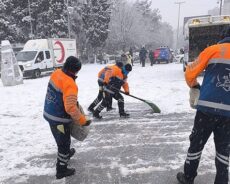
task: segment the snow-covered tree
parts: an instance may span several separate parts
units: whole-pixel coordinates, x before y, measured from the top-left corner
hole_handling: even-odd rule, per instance
[[[148,17],[151,13],[151,9],[152,1],[150,0],[138,0],[135,2],[135,6],[137,10],[141,13],[143,17]]]
[[[111,47],[113,51],[115,46],[116,47],[115,50],[120,49],[122,49],[131,44],[132,40],[132,36],[131,32],[135,23],[136,18],[135,15],[136,15],[131,4],[126,2],[125,0],[119,0],[113,4],[111,20],[109,27],[110,30],[109,35],[108,46],[110,49]],[[118,48],[121,46],[123,48]]]
[[[71,21],[70,19],[71,25],[71,32],[72,36],[76,38],[77,39],[77,43],[80,44],[80,43],[84,43],[83,46],[86,42],[86,38],[85,35],[84,26],[83,28],[84,24],[82,18],[82,13],[84,5],[85,4],[80,3],[77,1],[78,2],[73,2],[73,11],[71,15]]]
[[[140,44],[149,45],[153,45],[157,43],[157,40],[156,40],[159,34],[160,27],[160,23],[161,17],[160,13],[158,9],[151,9],[152,1],[146,0],[142,0],[140,1],[138,0],[134,5],[138,13],[139,20],[138,21],[139,26],[136,32],[136,35],[140,33],[137,32],[141,31],[140,32],[144,33],[139,36],[139,42],[143,42]]]
[[[84,27],[86,35],[87,41],[94,49],[103,46],[108,36],[109,29],[108,28],[110,20],[110,13],[111,15],[110,4],[107,0],[88,0],[86,5],[85,3],[82,13],[82,18],[84,23]]]
[[[162,24],[161,22],[160,29],[161,30],[160,33],[157,35],[159,35],[156,39],[156,44],[157,42],[158,46],[167,46],[171,48],[173,47],[173,30],[172,26],[165,22],[163,22]]]
[[[170,43],[171,37],[171,27],[161,22],[161,16],[159,10],[152,8],[151,0],[139,0],[134,3],[126,0],[85,0],[84,2],[79,0],[80,1],[69,1],[69,5],[73,7],[73,11],[69,14],[70,22],[70,33],[72,38],[76,38],[78,49],[82,53],[96,53],[106,46],[114,52],[114,50],[129,49],[129,47],[139,47],[144,44],[151,46],[157,46]],[[33,38],[64,37],[68,37],[68,14],[66,0],[38,0],[21,1],[15,0],[2,0],[0,3],[0,40],[8,39],[12,42],[25,42],[33,36]]]
[[[21,26],[19,25],[23,23],[23,17],[25,17],[26,13],[24,10],[23,5],[24,7],[25,3],[17,1],[18,0],[2,0],[0,3],[0,38],[1,40],[5,40],[6,39],[11,41],[12,42],[21,42],[25,39],[27,31],[26,29],[23,30]]]
[[[110,50],[123,50],[127,51],[131,47],[135,46],[139,47],[144,44],[147,45],[153,45],[157,43],[156,38],[159,33],[160,27],[161,29],[160,22],[161,18],[160,13],[158,9],[151,9],[151,1],[143,0],[145,1],[138,1],[133,4],[124,0],[119,0],[115,2],[113,7],[112,16],[110,24],[110,29],[109,38],[107,43],[109,48],[113,48]]]
[[[52,37],[51,33],[52,21],[52,16],[50,17],[52,10],[50,7],[49,1],[45,0],[41,0],[37,1],[31,1],[30,7],[31,9],[32,24],[32,28],[33,34],[35,38],[43,38]]]
[[[67,8],[65,3],[64,0],[50,0],[49,3],[50,5],[48,15],[51,19],[52,24],[51,25],[51,36],[54,37],[66,37],[68,34],[68,29],[67,12]]]
[[[67,8],[64,0],[49,0],[51,1],[43,0],[36,1],[34,0],[27,1],[9,0],[2,0],[0,7],[0,39],[8,39],[12,42],[24,42],[31,38],[31,37],[36,38],[59,37],[67,37],[68,33],[67,18]],[[30,7],[30,12],[28,11]],[[32,23],[32,28],[30,27]]]
[[[49,1],[45,0],[35,1],[30,0],[31,15],[32,19],[33,33],[36,38],[60,37],[66,37],[68,36],[67,7],[65,3],[65,0],[51,0]]]

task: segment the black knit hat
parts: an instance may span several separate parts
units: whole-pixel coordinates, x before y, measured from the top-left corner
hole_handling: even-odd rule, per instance
[[[116,65],[120,68],[122,68],[124,65],[122,61],[116,61]]]
[[[132,68],[131,63],[130,65],[129,63],[125,65],[125,70],[130,72],[131,70],[132,72]]]
[[[78,72],[81,68],[81,64],[82,65],[79,59],[73,56],[69,56],[66,60],[65,64],[64,62],[63,70],[66,72],[70,72],[74,73]]]

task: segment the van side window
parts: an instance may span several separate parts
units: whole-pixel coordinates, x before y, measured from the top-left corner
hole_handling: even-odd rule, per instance
[[[42,51],[40,52],[39,53],[36,59],[35,63],[39,63],[44,60],[44,55]]]
[[[50,59],[50,52],[49,51],[45,51],[46,59]]]

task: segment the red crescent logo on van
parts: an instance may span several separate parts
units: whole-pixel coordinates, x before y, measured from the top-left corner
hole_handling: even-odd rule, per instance
[[[55,45],[59,45],[61,49],[61,55],[60,59],[57,59],[58,64],[59,63],[63,63],[65,56],[65,52],[63,44],[59,41],[57,41],[53,44]]]

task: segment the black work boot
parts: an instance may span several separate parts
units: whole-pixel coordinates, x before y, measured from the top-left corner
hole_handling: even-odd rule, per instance
[[[130,117],[130,114],[123,112],[121,112],[120,115],[120,117],[126,118]]]
[[[87,110],[92,113],[94,113],[94,111],[93,107],[89,106]]]
[[[71,158],[75,153],[76,152],[74,148],[71,148],[69,154],[69,158]]]
[[[56,168],[56,179],[62,179],[64,177],[70,176],[75,174],[75,169],[73,168],[67,168],[67,165],[61,165],[57,163]]]
[[[96,111],[93,113],[93,117],[97,118],[98,119],[102,119],[102,116],[98,113],[100,112]]]
[[[185,174],[183,172],[179,172],[178,174],[177,172],[177,180],[178,180],[180,184],[194,184],[194,180],[190,180],[186,178]]]

